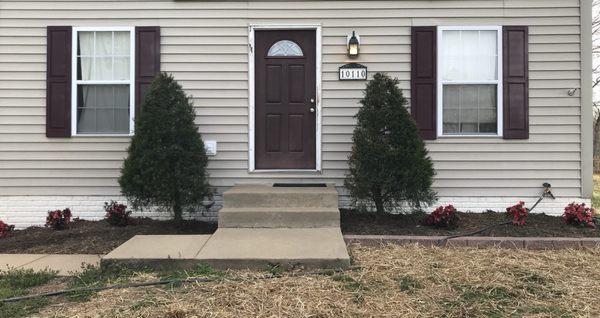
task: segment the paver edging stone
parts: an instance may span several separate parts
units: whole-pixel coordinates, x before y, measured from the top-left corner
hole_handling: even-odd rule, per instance
[[[580,238],[558,237],[493,237],[475,236],[473,237],[462,237],[449,239],[444,246],[490,247],[513,248],[521,248],[535,250],[553,250],[566,249],[593,248],[600,247],[600,238],[594,238],[586,237]],[[402,245],[414,243],[425,246],[438,246],[440,241],[444,239],[444,236],[412,236],[390,235],[344,235],[344,240],[348,243],[359,243],[369,246],[378,245],[384,243],[389,243]]]

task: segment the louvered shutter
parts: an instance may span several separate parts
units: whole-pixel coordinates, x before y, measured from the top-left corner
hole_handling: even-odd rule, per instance
[[[503,28],[503,135],[504,139],[529,139],[529,105],[528,82],[528,26],[508,26]]]
[[[437,135],[436,125],[437,121],[436,111],[437,107],[437,44],[436,27],[412,27],[411,46],[412,50],[411,55],[411,113],[418,126],[421,137],[425,140],[431,140],[436,139]]]
[[[68,26],[47,26],[47,53],[46,57],[47,61],[46,84],[46,137],[71,137],[71,69],[72,27]]]
[[[160,71],[160,27],[156,26],[152,27],[136,27],[135,32],[135,104],[135,110],[136,114],[139,114],[144,97],[149,87],[153,80]]]

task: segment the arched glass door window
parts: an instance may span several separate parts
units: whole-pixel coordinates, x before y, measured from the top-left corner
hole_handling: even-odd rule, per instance
[[[292,41],[288,40],[280,40],[271,46],[268,52],[268,57],[283,56],[303,56],[303,52],[299,45]]]

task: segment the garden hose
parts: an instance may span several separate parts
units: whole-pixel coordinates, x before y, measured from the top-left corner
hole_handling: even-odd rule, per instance
[[[547,183],[545,183],[543,184],[544,190],[542,194],[538,199],[536,202],[529,211],[530,212],[544,199],[542,198],[548,197],[552,198],[554,201],[555,197],[551,190],[551,184]]]
[[[472,232],[453,235],[445,237],[437,241],[436,245],[441,246],[446,244],[448,240],[460,237],[474,236],[475,235],[484,232],[493,228],[501,226],[508,225],[512,223],[512,221],[508,221],[503,223],[495,224],[491,225],[478,230]],[[551,190],[551,184],[546,182],[547,183],[543,183],[544,190],[538,199],[528,211],[529,214],[544,198],[548,197],[554,200],[555,198]]]
[[[187,283],[205,283],[217,281],[229,281],[240,282],[246,280],[266,280],[279,278],[283,276],[279,274],[268,274],[266,275],[246,279],[242,278],[204,277],[192,277],[184,279],[174,279],[162,280],[139,283],[132,283],[93,287],[87,287],[68,289],[44,293],[29,295],[1,299],[0,303],[8,303],[44,297],[61,296],[59,295],[87,292],[95,292],[112,289],[119,289],[166,285],[177,285]],[[312,276],[325,275],[330,276],[337,273],[348,271],[352,271],[361,269],[361,266],[353,266],[346,269],[333,269],[292,273],[287,276],[297,277],[300,276]]]

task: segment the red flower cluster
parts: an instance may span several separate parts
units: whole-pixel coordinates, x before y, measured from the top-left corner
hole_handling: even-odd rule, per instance
[[[72,215],[70,209],[67,208],[63,210],[48,211],[48,215],[46,219],[45,227],[50,227],[55,230],[62,230],[66,229],[71,221]]]
[[[451,205],[447,205],[446,207],[440,206],[430,214],[428,216],[425,222],[426,225],[440,227],[456,227],[460,219],[456,213],[458,211]]]
[[[524,225],[526,224],[526,220],[528,216],[529,211],[528,209],[524,207],[524,203],[523,201],[519,201],[516,205],[509,207],[506,210],[508,215],[513,216],[513,221],[511,222],[515,225]]]
[[[9,225],[5,223],[2,221],[0,221],[0,238],[3,238],[8,236],[10,232],[14,230],[14,225]]]
[[[127,226],[130,222],[129,217],[132,211],[127,211],[127,206],[123,204],[120,204],[115,201],[105,202],[104,207],[106,213],[105,217],[108,223],[114,226]]]
[[[586,226],[592,228],[596,227],[594,220],[594,216],[596,212],[595,209],[588,207],[584,204],[579,204],[571,203],[565,207],[564,212],[562,217],[565,223],[578,226]]]

